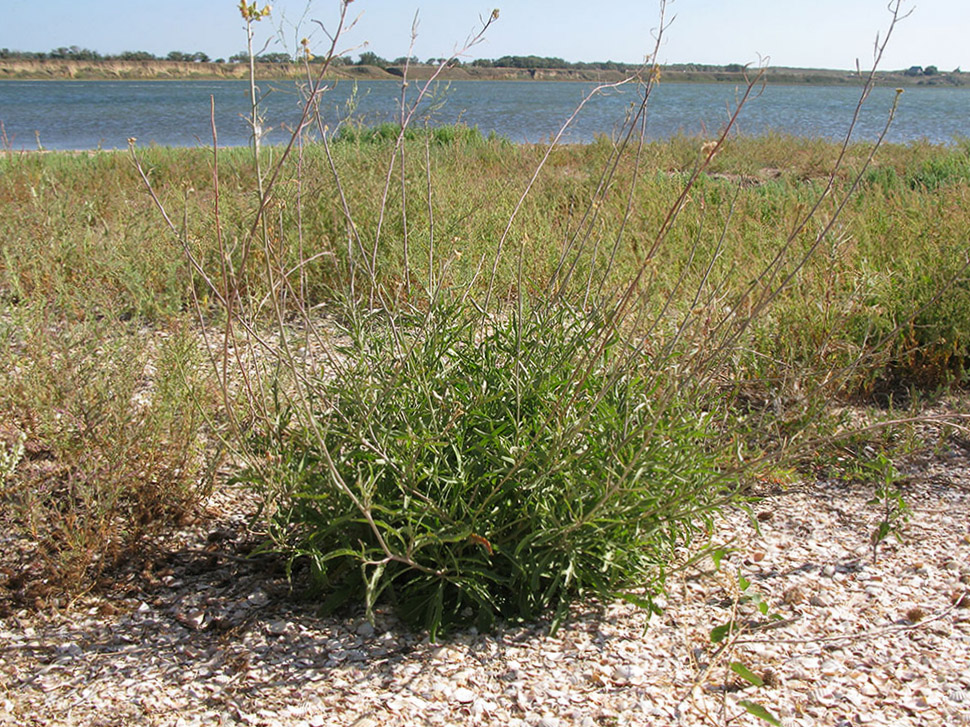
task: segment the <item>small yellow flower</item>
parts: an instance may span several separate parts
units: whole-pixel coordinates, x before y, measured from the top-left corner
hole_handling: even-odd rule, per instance
[[[271,14],[271,5],[264,6],[261,10],[257,8],[257,2],[247,4],[246,0],[240,0],[238,8],[243,19],[249,22],[254,21],[258,21]]]

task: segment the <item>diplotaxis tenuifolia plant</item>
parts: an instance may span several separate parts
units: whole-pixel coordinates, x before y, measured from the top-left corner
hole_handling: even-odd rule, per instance
[[[452,164],[480,164],[484,180],[503,144],[466,129],[449,135],[421,128],[421,103],[453,56],[412,91],[405,71],[398,124],[371,135],[332,130],[320,112],[326,72],[348,19],[345,0],[335,20],[325,61],[315,73],[307,62],[303,113],[286,146],[252,149],[256,195],[249,220],[228,234],[220,191],[222,158],[213,124],[211,228],[219,249],[215,261],[201,256],[191,237],[165,214],[193,272],[192,301],[202,322],[215,372],[227,400],[245,393],[227,434],[242,465],[236,477],[263,492],[274,545],[307,564],[325,607],[388,602],[410,623],[437,635],[455,624],[553,615],[556,624],[577,598],[624,598],[649,608],[687,544],[703,545],[714,512],[737,497],[750,474],[797,455],[824,414],[824,399],[857,376],[881,348],[867,330],[848,336],[855,319],[837,316],[819,325],[824,334],[788,363],[774,356],[784,324],[820,258],[841,248],[839,223],[885,136],[862,148],[851,143],[855,124],[875,77],[864,78],[859,105],[825,175],[782,210],[784,232],[758,241],[758,254],[735,248],[744,189],[717,181],[711,172],[735,142],[735,121],[763,85],[758,71],[739,89],[737,106],[716,137],[688,146],[692,158],[679,174],[647,173],[656,147],[647,142],[647,112],[661,78],[656,49],[643,67],[622,81],[593,87],[576,111],[607,89],[624,90],[637,99],[618,134],[589,146],[601,163],[581,184],[557,176],[563,135],[575,113],[546,144],[520,148],[514,155],[529,166],[515,192],[481,201],[473,178],[456,195],[436,181]],[[564,213],[543,230],[529,225],[530,200],[539,193]],[[161,210],[166,212],[134,147],[132,155]],[[499,17],[496,10],[467,41],[473,46]],[[876,62],[901,15],[896,1]],[[853,344],[836,349],[825,336],[843,336]],[[662,2],[657,46],[666,29]]]

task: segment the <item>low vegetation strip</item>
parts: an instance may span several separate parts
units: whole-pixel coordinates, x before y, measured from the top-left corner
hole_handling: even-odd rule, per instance
[[[841,214],[838,234],[798,277],[797,289],[780,300],[757,340],[760,375],[772,377],[770,360],[811,362],[814,342],[828,340],[824,353],[834,363],[891,333],[854,385],[861,393],[913,384],[927,389],[962,380],[968,353],[970,312],[967,283],[960,274],[970,224],[963,201],[970,185],[970,148],[965,144],[945,147],[916,143],[883,147],[860,182],[860,191]],[[157,321],[184,314],[193,286],[207,296],[178,254],[172,240],[158,231],[138,176],[125,155],[106,153],[9,153],[0,157],[0,227],[3,237],[2,297],[14,310],[47,303],[76,318]],[[720,307],[746,305],[745,291],[759,266],[769,262],[792,217],[819,192],[836,158],[837,146],[828,142],[772,136],[730,139],[698,180],[692,196],[701,204],[687,213],[654,263],[653,295],[674,290],[681,275],[701,276],[705,268],[688,265],[697,232],[730,216],[733,224],[720,246],[712,272],[722,280],[718,297],[694,308],[697,315],[713,316]],[[428,203],[414,196],[406,200],[409,224],[422,232],[411,237],[405,253],[402,222],[384,222],[384,236],[374,253],[385,285],[430,278],[429,261],[449,260],[448,274],[455,284],[480,286],[479,263],[495,249],[497,232],[544,148],[513,145],[464,127],[444,127],[428,132],[410,131],[404,145],[415,158],[428,154],[434,178],[434,240],[428,237]],[[359,233],[373,236],[380,221],[378,194],[398,129],[391,126],[370,129],[342,128],[331,147],[332,159],[345,178],[339,191],[325,182],[329,161],[321,146],[307,146],[300,161],[306,177],[302,185],[274,190],[274,228],[284,264],[297,267],[301,248],[314,258],[300,268],[308,304],[340,305],[338,293],[347,280],[347,250],[339,195],[354,212]],[[521,273],[536,284],[553,276],[559,253],[580,218],[582,202],[596,189],[598,169],[614,147],[606,137],[594,144],[556,149],[516,221],[513,234],[525,248]],[[607,274],[618,282],[642,260],[664,215],[702,151],[703,139],[681,138],[646,145],[624,239]],[[203,149],[145,149],[145,166],[162,202],[176,207],[199,259],[217,260],[213,219],[205,212],[217,199],[212,183],[211,154]],[[245,149],[220,151],[220,222],[233,237],[244,234],[254,180]],[[613,240],[623,223],[624,201],[608,200],[597,211],[595,236]],[[503,296],[516,281],[516,261],[501,262],[492,287]],[[593,253],[576,263],[586,271],[606,270],[607,259]],[[631,183],[632,166],[620,166],[614,183]],[[418,166],[407,171],[408,183],[423,184],[424,171]],[[861,145],[849,152],[860,164],[867,147]],[[400,189],[389,188],[390,201],[400,205]],[[683,310],[694,301],[687,299],[670,304]],[[296,203],[305,202],[296,226]],[[849,185],[848,171],[835,184]]]
[[[247,63],[204,60],[128,59],[124,58],[94,59],[81,54],[76,57],[41,58],[0,58],[0,80],[124,80],[129,79],[194,80],[247,79],[249,70]],[[635,68],[621,64],[569,64],[562,66],[547,63],[502,65],[503,58],[485,63],[453,63],[438,74],[437,78],[444,81],[471,80],[614,82],[622,80]],[[678,64],[662,68],[664,82],[721,83],[742,84],[750,70],[739,64],[716,66],[697,64]],[[774,84],[861,85],[862,81],[856,72],[845,70],[788,68],[767,68],[766,78]],[[929,74],[921,66],[903,71],[886,71],[878,74],[879,84],[886,86],[970,86],[970,73],[937,71],[934,66]],[[389,80],[400,81],[405,72],[404,58],[393,61],[378,59],[377,63],[345,63],[333,66],[326,75],[330,79]],[[257,77],[261,79],[306,79],[306,70],[301,63],[277,61],[257,63]],[[425,80],[438,71],[434,64],[419,62],[407,65],[407,77],[412,80]]]

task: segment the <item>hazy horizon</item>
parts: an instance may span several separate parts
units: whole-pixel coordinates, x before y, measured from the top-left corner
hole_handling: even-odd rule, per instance
[[[466,61],[510,55],[554,56],[569,61],[639,63],[654,49],[659,3],[600,0],[595,4],[578,0],[518,0],[514,5],[495,0],[488,4],[450,2],[446,0],[357,0],[348,7],[357,24],[346,33],[338,49],[355,57],[366,50],[388,59],[414,54],[421,60],[448,55],[457,50],[496,6],[501,14],[482,42],[463,55]],[[871,64],[875,33],[884,34],[890,18],[885,0],[822,0],[784,8],[774,0],[737,0],[729,4],[712,0],[674,0],[667,5],[667,26],[658,59],[661,63],[756,64],[766,59],[772,66],[845,70]],[[161,57],[172,51],[203,52],[214,58],[227,58],[245,49],[245,37],[236,1],[226,0],[201,4],[187,0],[171,0],[163,6],[138,0],[89,0],[83,4],[66,0],[8,0],[0,33],[0,48],[39,53],[74,45],[107,54],[145,50]],[[970,52],[960,36],[970,24],[970,4],[964,0],[936,0],[924,6],[904,1],[902,10],[913,14],[897,26],[881,66],[882,71],[933,65],[946,72],[970,63]],[[309,37],[313,51],[323,53],[329,44],[316,19],[333,30],[339,5],[333,0],[281,0],[275,3],[270,21],[257,24],[257,50],[293,53],[302,37]],[[411,26],[417,11],[417,37],[411,50]]]

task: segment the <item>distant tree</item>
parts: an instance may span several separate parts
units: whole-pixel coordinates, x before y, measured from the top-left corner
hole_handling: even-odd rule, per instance
[[[87,60],[102,60],[101,54],[95,51],[74,45],[69,47],[61,47],[54,49],[48,54],[49,58],[54,59]]]
[[[600,62],[602,63],[593,64],[600,70],[608,70],[623,71],[627,68],[626,64],[616,62],[612,61]]]
[[[412,64],[412,65],[420,63],[419,59],[415,56],[411,56],[410,58],[406,57],[399,57],[394,60],[391,64],[402,66],[406,64]]]
[[[375,66],[379,68],[386,69],[389,64],[387,60],[370,51],[365,52],[360,54],[357,65],[362,66]]]
[[[743,72],[745,69],[742,64],[732,63],[728,64],[724,67],[724,72],[738,73]]]
[[[569,66],[563,59],[557,58],[542,57],[530,55],[528,56],[505,56],[498,58],[493,62],[496,67],[531,69],[539,69],[562,68]]]
[[[923,70],[922,66],[912,66],[904,72],[905,75],[910,77],[922,75],[923,74]]]
[[[249,57],[248,52],[244,51],[235,54],[229,57],[229,62],[232,63],[249,62]]]
[[[939,72],[937,66],[933,65],[928,66],[923,69],[923,74],[928,76],[933,75],[937,75]]]
[[[225,59],[220,57],[221,58],[217,58],[214,62],[218,64],[223,64],[227,61]]]
[[[257,56],[255,60],[259,63],[269,63],[284,64],[292,62],[292,58],[288,53],[282,52],[274,52],[272,53],[265,53]]]
[[[205,52],[197,51],[191,55],[190,59],[194,62],[201,63],[206,63],[210,62],[210,58]]]
[[[473,61],[469,64],[474,67],[487,67],[533,69],[618,70],[623,71],[629,68],[628,64],[611,61],[583,62],[569,62],[557,57],[543,57],[531,55],[529,56],[505,56],[495,59],[480,58]],[[438,59],[429,59],[429,64]],[[738,70],[743,70],[743,66],[737,66]],[[462,65],[457,60],[455,65]]]
[[[171,51],[166,55],[166,60],[170,61],[187,62],[192,61],[192,55],[181,51]]]
[[[124,61],[148,61],[157,60],[157,58],[154,54],[144,51],[124,51],[118,55],[117,58]]]

